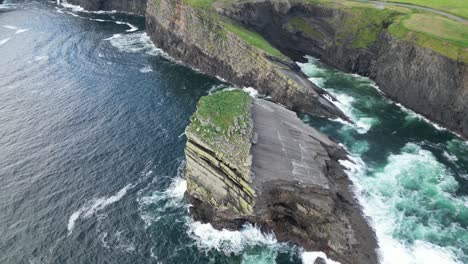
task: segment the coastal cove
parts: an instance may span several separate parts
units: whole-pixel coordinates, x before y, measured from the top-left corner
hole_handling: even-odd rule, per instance
[[[329,61],[308,56],[297,58],[298,62],[262,55],[257,49],[244,46],[237,36],[243,29],[230,27],[225,37],[246,48],[253,59],[238,65],[232,72],[220,71],[224,76],[214,77],[218,72],[207,62],[204,67],[196,67],[210,60],[193,58],[193,64],[179,56],[184,48],[177,36],[147,28],[157,22],[134,14],[144,14],[142,0],[120,6],[88,7],[107,11],[88,11],[79,6],[49,2],[7,2],[0,6],[0,171],[0,263],[243,263],[312,264],[318,255],[333,264],[337,260],[320,252],[309,252],[253,225],[247,223],[238,231],[218,230],[208,224],[195,221],[189,211],[192,206],[184,196],[189,182],[184,178],[186,162],[184,150],[189,136],[185,132],[201,98],[222,91],[243,90],[251,93],[253,101],[269,99],[295,110],[300,121],[332,138],[350,155],[338,161],[353,184],[353,192],[371,226],[375,229],[380,263],[468,263],[468,142],[420,115],[395,102],[369,78],[344,72],[326,65]],[[255,73],[273,84],[268,88],[260,87],[256,90],[245,86],[256,86]],[[162,43],[157,33],[163,34],[174,42]],[[111,11],[128,8],[133,14]],[[255,74],[239,76],[251,69]],[[282,85],[288,86],[288,92],[283,94]],[[231,85],[220,78],[230,78]],[[233,58],[219,61],[220,65]],[[269,52],[280,52],[272,47]]]

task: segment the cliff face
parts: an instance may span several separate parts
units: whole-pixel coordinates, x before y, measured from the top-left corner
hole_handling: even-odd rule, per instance
[[[141,15],[145,14],[147,0],[67,0],[68,3],[80,6],[87,10],[93,11],[104,10],[109,11],[114,10],[133,13]]]
[[[378,263],[375,251],[377,246],[373,232],[362,216],[359,206],[350,191],[350,183],[338,160],[347,158],[345,151],[326,136],[306,125],[293,112],[273,103],[260,99],[248,99],[246,104],[249,108],[232,120],[227,129],[209,129],[219,126],[215,120],[199,122],[206,119],[201,115],[212,116],[225,114],[225,108],[214,107],[210,115],[206,115],[206,97],[200,102],[191,124],[187,129],[186,162],[187,195],[192,204],[191,211],[196,219],[210,223],[219,228],[236,228],[248,221],[274,232],[279,240],[292,242],[302,246],[307,250],[319,250],[324,252],[330,257],[343,263]],[[239,91],[224,92],[225,102],[236,101],[230,99],[233,93],[243,93]],[[229,140],[237,134],[236,140]],[[208,103],[214,104],[219,98]],[[230,107],[229,103],[223,103],[224,106]]]
[[[375,41],[363,44],[369,34],[353,34],[350,24],[355,20],[350,19],[350,14],[339,8],[333,8],[311,3],[304,3],[300,1],[282,1],[274,2],[266,0],[244,2],[220,7],[218,11],[226,16],[241,22],[259,32],[282,51],[296,60],[302,60],[304,55],[312,55],[319,58],[326,63],[344,71],[358,73],[369,77],[374,80],[383,92],[391,98],[458,133],[468,137],[468,70],[467,64],[444,56],[426,48],[421,47],[414,43],[394,37],[388,32],[387,28],[390,22],[384,19],[377,22],[369,21],[361,30],[368,28],[378,28],[380,33],[375,37]]]
[[[333,118],[338,116],[345,118],[343,113],[321,96],[326,93],[310,82],[295,66],[293,62],[286,58],[276,58],[249,44],[237,35],[226,29],[226,22],[222,21],[218,14],[211,10],[193,7],[185,4],[183,0],[165,0],[157,1],[149,1],[146,13],[147,32],[155,44],[173,57],[206,73],[223,78],[236,85],[256,88],[259,92],[290,108],[306,112],[313,115],[329,117]]]
[[[186,160],[186,176],[188,188],[188,193],[192,200],[203,202],[205,206],[200,206],[200,202],[194,202],[198,217],[204,221],[214,223],[219,220],[222,226],[224,221],[232,220],[237,215],[250,215],[253,211],[254,192],[250,184],[252,182],[250,170],[251,166],[250,145],[252,134],[251,106],[252,100],[248,94],[238,91],[218,92],[211,96],[202,98],[197,106],[197,110],[191,118],[191,123],[186,130],[187,141],[185,150]],[[217,214],[202,212],[214,210],[211,208],[216,208]]]

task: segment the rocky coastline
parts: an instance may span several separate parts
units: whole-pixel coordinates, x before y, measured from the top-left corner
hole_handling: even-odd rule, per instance
[[[252,98],[239,90],[220,92],[201,99],[186,131],[187,141],[185,151],[186,159],[187,199],[192,204],[191,213],[195,219],[210,223],[217,228],[237,229],[247,222],[257,224],[266,230],[274,232],[279,240],[291,242],[311,251],[323,251],[331,258],[342,263],[378,263],[376,237],[351,191],[352,184],[339,161],[347,159],[347,152],[329,137],[302,123],[294,112],[301,112],[320,117],[348,119],[345,115],[327,99],[333,97],[307,79],[294,62],[303,60],[305,55],[312,55],[343,71],[361,74],[374,80],[385,95],[459,134],[468,138],[468,68],[466,62],[451,58],[407,40],[397,38],[389,32],[389,21],[384,19],[359,25],[365,30],[372,26],[372,40],[361,40],[359,33],[346,31],[352,15],[345,9],[296,0],[258,0],[215,2],[205,6],[194,0],[117,0],[69,0],[89,10],[119,10],[145,15],[147,33],[154,43],[174,58],[207,74],[221,78],[239,87],[253,87],[270,100]]]
[[[363,216],[359,205],[351,191],[351,183],[339,162],[347,159],[347,152],[327,136],[306,125],[291,111],[274,103],[262,99],[254,98],[239,90],[219,92],[201,99],[187,129],[186,161],[187,197],[192,204],[191,211],[196,220],[212,223],[216,228],[239,229],[245,222],[254,223],[269,231],[273,231],[280,241],[288,241],[301,246],[307,251],[324,251],[329,257],[342,263],[377,263],[376,239],[372,229]],[[230,111],[237,102],[240,94],[244,99],[243,107],[232,115]],[[219,118],[208,118],[216,115],[233,117],[225,121],[225,126],[219,124]],[[219,103],[225,106],[221,108],[207,106]]]
[[[363,37],[349,28],[350,23],[356,22],[348,10],[344,8],[300,1],[281,0],[281,1],[257,0],[253,1],[244,1],[218,7],[218,12],[251,28],[258,32],[295,61],[304,60],[304,55],[311,55],[332,66],[346,72],[356,73],[371,78],[388,97],[421,114],[433,121],[467,138],[468,134],[468,68],[467,62],[450,58],[406,40],[397,38],[389,33],[390,18],[379,21],[360,22],[362,27],[375,28],[375,41],[364,44],[358,39]],[[464,54],[463,58],[468,52],[465,48]]]

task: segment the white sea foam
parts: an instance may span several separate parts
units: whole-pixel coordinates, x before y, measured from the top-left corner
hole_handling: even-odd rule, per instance
[[[98,14],[114,14],[119,12],[116,10],[100,10],[98,11],[86,11],[88,12]]]
[[[320,68],[316,63],[319,60],[315,58],[310,56],[306,56],[306,59],[309,61],[305,63],[300,63],[298,62],[297,64],[307,76],[314,76],[319,75],[325,72],[325,70]]]
[[[75,17],[81,18],[83,18],[78,15],[72,12],[66,12],[69,14]]]
[[[7,43],[11,38],[6,38],[1,40],[0,41],[0,47]]]
[[[115,38],[123,37],[122,36],[122,34],[115,34],[111,36],[111,37],[103,39],[104,41],[111,40]]]
[[[138,30],[138,28],[130,23],[126,22],[118,21],[113,21],[117,24],[124,24],[130,27],[131,28],[125,31],[127,32],[133,32]]]
[[[152,67],[149,65],[148,65],[144,66],[145,67],[139,69],[140,72],[143,73],[148,73],[153,71]]]
[[[181,208],[185,206],[183,199],[184,194],[187,188],[186,181],[181,177],[184,166],[184,162],[179,167],[177,176],[173,179],[170,185],[166,190],[162,191],[157,190],[152,192],[147,195],[141,196],[144,189],[139,191],[137,201],[139,205],[140,217],[144,221],[146,229],[150,226],[155,222],[159,221],[164,214],[165,214],[167,210],[175,208]],[[161,180],[159,179],[155,178],[148,188],[151,188],[156,181]],[[157,206],[157,209],[153,210],[153,206]]]
[[[310,77],[312,78],[308,78],[311,82],[318,86],[323,88],[325,83],[325,79],[321,77]]]
[[[111,45],[115,47],[121,51],[135,53],[140,52],[144,52],[150,55],[164,55],[164,53],[154,45],[147,34],[143,32],[143,33],[120,34],[114,34],[111,38],[105,39],[110,41]]]
[[[34,57],[33,61],[38,62],[43,61],[47,61],[49,60],[49,56],[44,55],[42,56],[38,56]]]
[[[324,259],[327,264],[341,264],[328,258],[324,252],[317,251],[319,252],[303,252],[301,258],[302,256],[302,260],[303,264],[314,264],[315,260],[320,257],[320,258]]]
[[[76,222],[80,217],[85,219],[90,217],[94,215],[99,211],[112,204],[122,199],[126,194],[128,190],[134,187],[132,184],[128,184],[123,188],[118,191],[115,195],[101,197],[94,199],[89,202],[85,203],[79,210],[74,212],[69,218],[67,228],[70,235],[74,228]]]
[[[20,29],[16,30],[15,34],[20,34],[30,30],[29,28],[27,29]]]
[[[362,116],[355,114],[355,110],[352,105],[354,101],[354,98],[346,94],[339,93],[331,91],[329,91],[337,100],[333,100],[330,96],[326,96],[326,98],[337,106],[346,115],[351,118],[355,124],[351,124],[351,126],[355,127],[358,133],[363,134],[367,133],[371,129],[372,125],[376,123],[377,119],[372,117]],[[333,121],[341,121],[335,119]],[[347,121],[346,124],[350,124]]]
[[[394,263],[409,264],[436,263],[459,263],[452,252],[447,248],[440,247],[422,240],[417,240],[410,246],[393,237],[395,232],[405,220],[404,212],[397,211],[395,207],[406,199],[414,200],[418,198],[408,197],[408,193],[404,191],[405,185],[409,175],[419,174],[423,177],[429,177],[425,171],[419,172],[415,171],[429,166],[428,170],[437,174],[430,176],[436,178],[439,173],[444,173],[443,165],[439,164],[429,151],[422,150],[416,144],[408,143],[401,154],[390,155],[388,163],[382,172],[375,173],[371,176],[366,175],[369,173],[365,164],[359,157],[349,157],[351,160],[340,161],[354,184],[354,192],[362,205],[365,215],[372,217],[371,225],[375,228],[380,248],[381,263],[386,264]],[[436,190],[442,197],[447,195],[446,191],[455,189],[456,182],[451,175],[444,175],[432,190]],[[432,228],[442,228],[436,232],[442,233],[445,227],[437,226]],[[424,181],[433,182],[432,178]],[[417,232],[424,232],[423,228]],[[421,185],[427,184],[421,181]],[[446,228],[458,228],[455,226]]]
[[[212,227],[212,225],[208,223],[194,222],[190,219],[188,219],[188,235],[195,240],[197,247],[204,250],[215,250],[220,251],[227,255],[232,254],[239,254],[246,249],[254,246],[277,247],[280,245],[273,234],[268,234],[261,232],[261,230],[253,225],[247,224],[239,231],[233,231],[224,229],[222,230],[218,230]]]
[[[441,131],[446,129],[431,121],[425,117],[407,108],[401,104],[399,103],[394,103],[398,106],[405,112],[409,115],[407,115],[407,119],[409,119],[414,118],[422,120],[433,125],[436,129]]]
[[[62,6],[68,9],[71,9],[72,11],[79,12],[85,11],[85,9],[78,5],[76,5],[70,4],[65,1],[64,1],[60,3],[61,5]]]
[[[450,152],[444,151],[443,154],[449,161],[453,162],[458,161],[457,155],[456,157],[455,155],[448,153]]]
[[[252,97],[255,98],[259,96],[259,94],[257,90],[251,87],[246,87],[241,89],[243,90],[243,91],[247,93]]]
[[[15,26],[7,25],[5,25],[2,27],[13,30],[19,29]]]

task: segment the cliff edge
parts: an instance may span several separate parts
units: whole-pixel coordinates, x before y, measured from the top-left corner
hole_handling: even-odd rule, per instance
[[[331,139],[303,123],[293,112],[271,102],[252,97],[239,90],[219,92],[201,99],[187,129],[186,161],[187,197],[192,204],[191,211],[195,219],[211,223],[218,228],[236,229],[246,222],[258,224],[266,230],[273,231],[280,241],[290,241],[311,251],[323,251],[331,258],[342,263],[378,263],[376,251],[377,245],[374,233],[364,218],[357,202],[350,191],[351,184],[338,160],[346,159],[346,152]]]
[[[302,111],[312,115],[331,118],[341,117],[347,119],[345,115],[325,98],[326,92],[312,83],[307,78],[291,60],[271,45],[260,35],[220,15],[209,5],[205,7],[201,1],[167,0],[155,1],[148,1],[146,13],[146,25],[147,31],[153,42],[173,57],[210,75],[220,77],[233,84],[243,87],[253,87],[264,95],[281,104],[291,109]]]
[[[295,60],[300,61],[304,59],[304,55],[311,55],[326,63],[346,72],[351,72],[370,77],[388,97],[465,137],[468,137],[468,38],[468,25],[464,22],[456,21],[431,13],[406,7],[386,5],[360,1],[326,0],[307,1],[299,0],[246,0],[244,1],[233,1],[217,6],[217,11],[224,16],[228,17],[259,33],[280,50]]]

